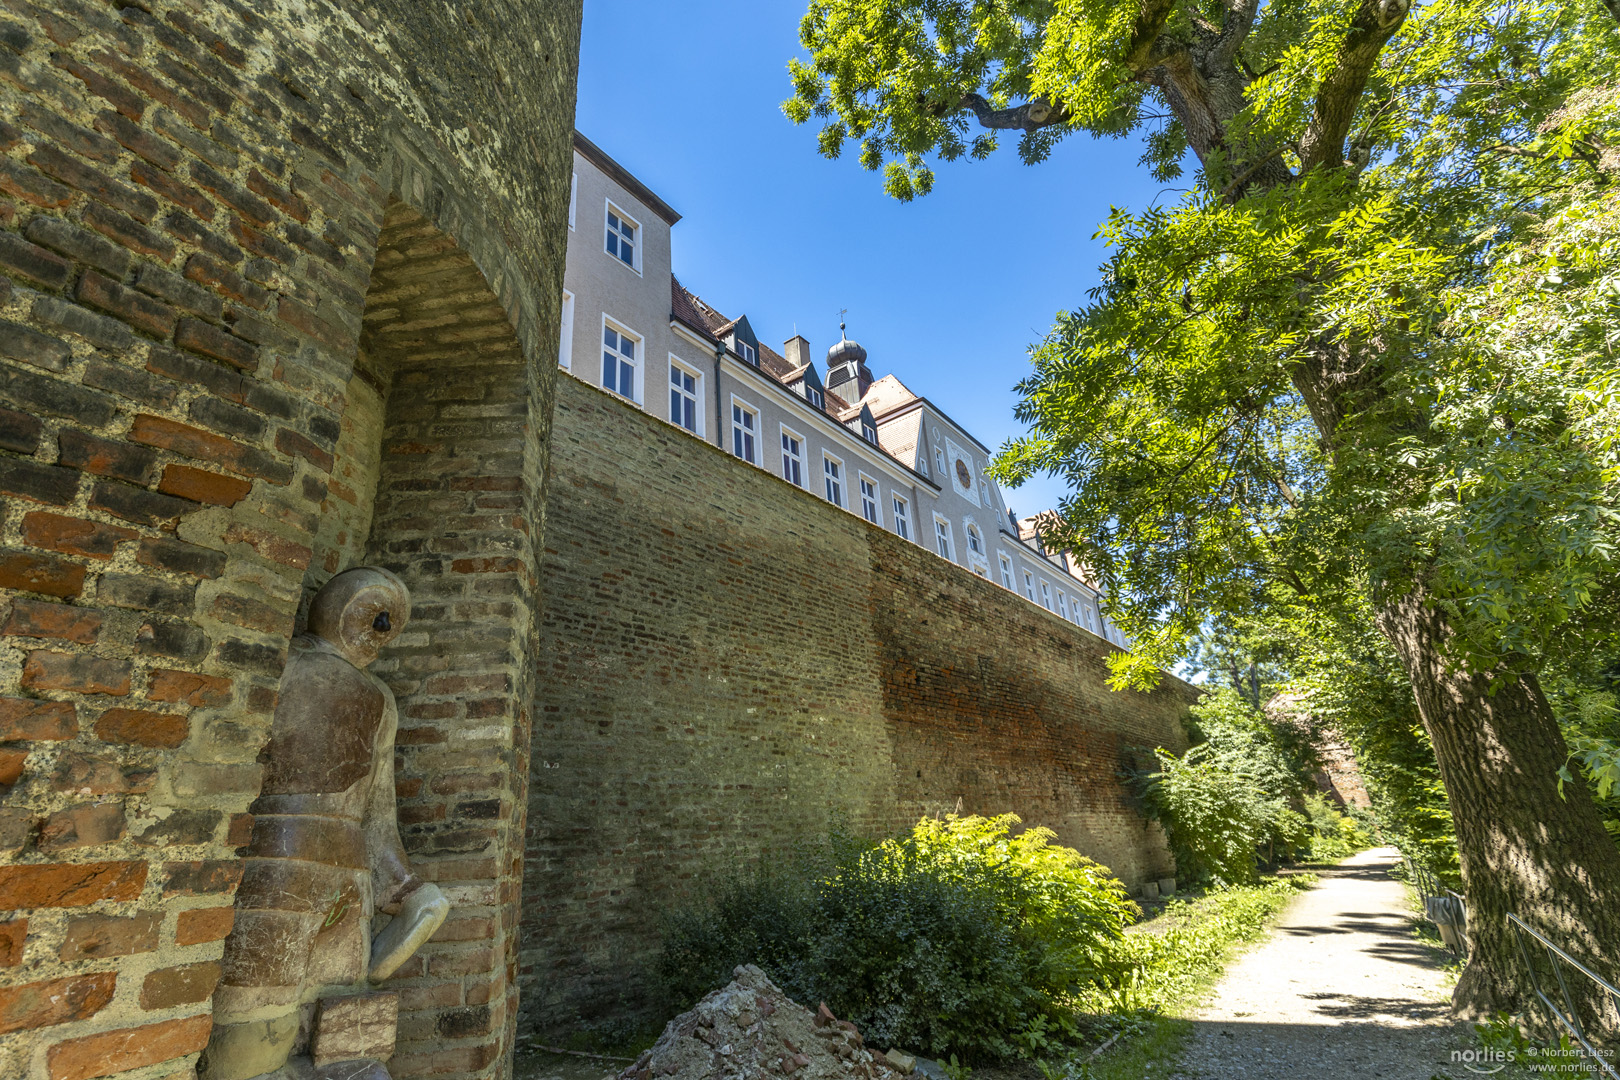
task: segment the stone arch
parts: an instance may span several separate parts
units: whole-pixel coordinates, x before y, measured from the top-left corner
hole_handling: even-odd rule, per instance
[[[439,934],[387,984],[402,993],[397,1060],[404,1072],[505,1075],[516,1008],[515,959],[530,730],[528,703],[537,585],[533,567],[542,504],[549,388],[518,328],[525,321],[513,296],[503,301],[473,255],[413,203],[394,197],[384,207],[353,370],[346,387],[340,433],[306,584],[308,592],[342,569],[365,562],[386,566],[404,578],[413,595],[412,625],[373,669],[395,692],[400,714],[396,778],[402,834],[418,874],[443,887],[456,908]]]

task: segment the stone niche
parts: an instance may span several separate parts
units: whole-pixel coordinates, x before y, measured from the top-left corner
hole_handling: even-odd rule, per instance
[[[366,561],[394,569],[414,593],[413,624],[376,667],[400,703],[398,790],[404,837],[416,867],[453,900],[452,919],[383,989],[399,994],[395,1077],[504,1077],[510,1068],[537,574],[560,302],[581,3],[480,0],[434,6],[397,0],[154,0],[131,7],[90,0],[13,1],[0,15],[0,615],[0,1076],[42,1080],[186,1077],[211,1033],[211,1004],[283,662],[309,596],[336,572]]]

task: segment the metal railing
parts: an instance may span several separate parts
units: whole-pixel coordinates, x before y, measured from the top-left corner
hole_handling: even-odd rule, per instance
[[[1441,937],[1442,943],[1458,957],[1466,957],[1468,953],[1466,926],[1467,914],[1466,901],[1461,895],[1447,887],[1431,872],[1403,855],[1407,879],[1419,893],[1423,902],[1425,917],[1435,925]]]
[[[1602,1051],[1592,1043],[1570,990],[1571,977],[1578,974],[1600,989],[1601,1008],[1616,1029],[1620,1031],[1620,990],[1585,966],[1515,914],[1510,913],[1507,917],[1535,995],[1550,1014],[1551,1019],[1581,1047],[1585,1071],[1620,1080],[1620,1075],[1611,1059],[1612,1050]],[[1533,956],[1543,960],[1541,966],[1532,961]],[[1548,991],[1556,986],[1557,1000]]]

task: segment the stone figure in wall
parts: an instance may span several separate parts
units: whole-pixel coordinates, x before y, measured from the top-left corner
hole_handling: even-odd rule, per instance
[[[397,994],[367,991],[399,968],[441,925],[450,907],[440,889],[412,874],[398,831],[393,762],[397,712],[390,689],[365,669],[403,629],[409,617],[409,593],[397,576],[381,568],[361,567],[336,575],[316,594],[310,609],[307,632],[292,640],[266,754],[262,794],[252,806],[253,830],[214,1002],[214,1029],[198,1069],[202,1080],[243,1080],[268,1074],[288,1080],[387,1080],[397,1017]],[[375,913],[393,915],[385,928],[372,936]]]

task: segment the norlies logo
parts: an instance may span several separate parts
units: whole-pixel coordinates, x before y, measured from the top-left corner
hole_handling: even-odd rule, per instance
[[[1482,1074],[1495,1074],[1517,1059],[1516,1052],[1511,1050],[1487,1049],[1477,1049],[1455,1050],[1451,1051],[1451,1061],[1462,1066],[1472,1072]]]

